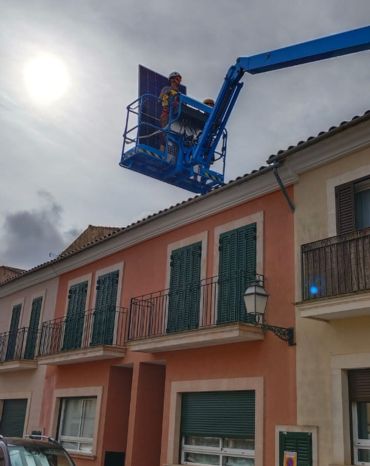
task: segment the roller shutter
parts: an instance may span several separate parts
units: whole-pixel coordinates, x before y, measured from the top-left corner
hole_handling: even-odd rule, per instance
[[[0,423],[0,432],[3,436],[16,437],[23,437],[24,426],[27,406],[27,399],[11,399],[9,400],[4,400]]]
[[[255,434],[255,391],[250,390],[246,391],[206,392],[183,393],[182,398],[181,427],[182,435],[209,436],[218,437],[241,438],[254,438]]]

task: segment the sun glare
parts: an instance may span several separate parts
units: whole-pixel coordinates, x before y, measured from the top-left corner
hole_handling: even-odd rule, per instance
[[[25,64],[24,71],[24,76],[25,84],[30,96],[35,103],[42,105],[49,105],[62,97],[68,89],[69,83],[69,78],[68,71],[63,61],[53,55],[45,55],[40,55],[30,60]]]

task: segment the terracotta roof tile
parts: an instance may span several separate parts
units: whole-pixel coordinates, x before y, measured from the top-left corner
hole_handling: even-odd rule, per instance
[[[96,226],[90,225],[57,257],[61,257],[65,255],[83,249],[87,245],[92,243],[100,239],[110,235],[113,231],[117,231],[121,228],[114,227]]]
[[[0,268],[0,285],[5,282],[9,280],[13,279],[19,276],[25,272],[25,270],[17,268],[1,265]]]

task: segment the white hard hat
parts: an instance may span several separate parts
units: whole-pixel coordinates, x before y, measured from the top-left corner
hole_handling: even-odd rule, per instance
[[[168,77],[169,81],[171,78],[180,77],[181,79],[181,74],[179,72],[175,71],[173,73],[172,71]]]

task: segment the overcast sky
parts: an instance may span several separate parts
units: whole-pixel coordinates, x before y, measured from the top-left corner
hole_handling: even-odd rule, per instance
[[[54,257],[88,225],[122,226],[192,196],[192,194],[119,167],[125,108],[137,95],[137,70],[139,63],[164,75],[174,70],[180,71],[189,94],[195,98],[216,97],[228,68],[237,58],[370,24],[370,0],[150,0],[0,0],[0,264],[29,268]],[[270,155],[369,109],[370,51],[245,78],[245,85],[228,125],[229,133],[226,179],[230,180],[263,165]],[[26,63],[41,54],[51,54],[63,62],[69,75],[69,85],[64,95],[50,105],[42,105],[29,95],[24,77]]]

